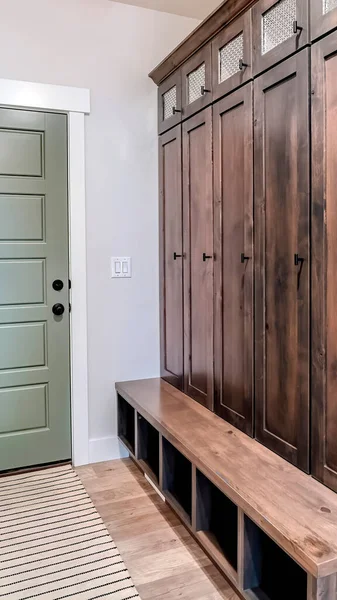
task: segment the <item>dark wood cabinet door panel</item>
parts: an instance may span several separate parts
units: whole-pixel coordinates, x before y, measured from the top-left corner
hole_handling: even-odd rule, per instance
[[[255,83],[255,129],[254,133],[255,205],[255,274],[256,363],[255,375],[256,433],[257,439],[305,471],[309,468],[309,340],[310,333],[309,310],[309,267],[310,263],[309,230],[309,81],[308,73],[309,51],[305,49],[258,78]]]
[[[311,39],[312,41],[337,28],[337,4],[336,0],[310,0],[311,18]]]
[[[337,31],[314,45],[312,49],[312,152],[313,156],[312,179],[312,200],[313,204],[312,219],[312,469],[313,475],[337,492],[337,205],[336,201],[337,173]]]
[[[214,39],[212,43],[213,100],[215,100],[231,92],[245,83],[252,78],[251,33],[251,10],[248,10],[246,13],[224,28]]]
[[[182,110],[183,118],[187,118],[211,104],[212,100],[212,66],[211,43],[209,43],[185,63],[181,67],[182,87]]]
[[[179,68],[159,86],[158,93],[158,130],[160,134],[172,128],[181,122],[182,118],[182,96],[181,71]]]
[[[291,55],[309,43],[309,15],[308,0],[260,0],[252,7],[253,35],[253,75],[255,76]]]
[[[212,109],[208,108],[183,124],[183,190],[184,232],[184,364],[185,392],[208,408],[213,409],[213,220],[212,125]]]
[[[252,84],[249,83],[215,104],[213,110],[214,144],[214,191],[215,287],[216,305],[215,316],[215,409],[218,415],[249,434],[253,435],[253,243],[253,155]]]
[[[161,375],[170,383],[181,389],[183,388],[183,271],[182,210],[182,162],[181,139],[181,125],[160,137],[159,142],[160,207],[160,269],[161,295],[160,299],[161,307]]]

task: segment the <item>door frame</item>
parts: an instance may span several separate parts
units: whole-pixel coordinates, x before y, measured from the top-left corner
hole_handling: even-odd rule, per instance
[[[85,161],[85,115],[90,113],[90,90],[88,89],[12,80],[0,79],[0,107],[24,109],[66,113],[68,118],[68,210],[69,232],[69,272],[72,285],[71,290],[70,339],[71,395],[72,449],[72,462],[74,466],[89,464],[89,431],[87,330],[86,231]]]

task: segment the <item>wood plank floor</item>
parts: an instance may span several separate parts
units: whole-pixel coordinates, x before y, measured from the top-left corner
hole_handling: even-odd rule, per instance
[[[124,459],[82,467],[76,469],[85,487],[106,525],[118,548],[142,599],[143,600],[240,600],[238,596],[211,562],[168,506],[162,501],[130,459]]]

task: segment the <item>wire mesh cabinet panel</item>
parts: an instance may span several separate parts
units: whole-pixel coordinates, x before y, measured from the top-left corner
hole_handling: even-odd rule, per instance
[[[231,24],[221,31],[214,39],[212,43],[212,70],[213,92],[213,99],[216,100],[237,88],[248,81],[252,78],[251,37],[251,11],[249,10],[241,17],[237,19]]]
[[[183,118],[187,118],[204,108],[212,102],[212,87],[211,44],[207,44],[204,48],[189,59],[182,67],[182,102]]]
[[[255,76],[299,50],[309,42],[309,19],[308,0],[260,0],[252,9],[253,39],[253,75]]]
[[[158,95],[158,129],[160,134],[170,129],[180,123],[182,118],[181,87],[181,70],[179,69],[168,78],[159,86]]]

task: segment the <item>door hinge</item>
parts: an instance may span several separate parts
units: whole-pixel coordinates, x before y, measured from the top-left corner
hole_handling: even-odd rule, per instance
[[[70,278],[68,281],[68,286],[70,290],[72,286],[72,284]]]
[[[69,303],[69,313],[71,313],[71,303]]]

